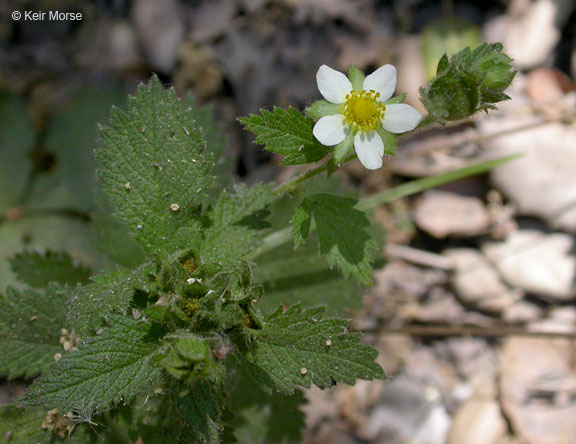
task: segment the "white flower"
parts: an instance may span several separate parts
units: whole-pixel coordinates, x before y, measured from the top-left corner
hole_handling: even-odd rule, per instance
[[[333,108],[338,113],[331,113],[320,118],[313,128],[313,134],[323,145],[332,146],[342,144],[345,140],[350,143],[350,150],[352,142],[360,161],[368,169],[377,169],[381,167],[385,148],[382,136],[384,132],[396,134],[413,130],[420,123],[422,116],[415,108],[403,103],[386,103],[392,96],[396,87],[396,68],[391,65],[384,65],[366,77],[356,77],[354,86],[347,76],[323,64],[317,72],[317,84],[321,94],[329,103],[340,106]]]

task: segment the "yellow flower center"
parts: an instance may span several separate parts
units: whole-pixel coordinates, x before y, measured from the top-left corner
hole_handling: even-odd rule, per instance
[[[351,91],[345,98],[344,112],[345,122],[351,126],[356,128],[364,132],[371,130],[376,130],[380,127],[382,118],[385,116],[386,106],[377,100],[381,95],[373,90],[367,91],[363,90],[361,91]]]

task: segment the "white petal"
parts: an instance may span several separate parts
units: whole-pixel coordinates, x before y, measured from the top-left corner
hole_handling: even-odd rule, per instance
[[[344,116],[340,114],[335,115],[325,116],[318,120],[313,129],[313,133],[320,143],[327,146],[333,146],[338,144],[344,140],[349,132],[349,128],[344,122]]]
[[[407,104],[391,104],[386,106],[385,116],[382,120],[382,127],[386,130],[392,133],[401,133],[412,130],[420,123],[422,116],[419,111]]]
[[[366,133],[359,131],[355,136],[354,140],[355,150],[362,165],[366,168],[372,170],[380,168],[382,165],[382,159],[384,152],[384,145],[380,136],[374,131],[370,131]]]
[[[393,94],[396,87],[397,77],[397,72],[395,67],[389,64],[381,67],[366,77],[364,81],[363,89],[367,91],[373,90],[376,92],[380,93],[379,101],[387,101]]]
[[[336,104],[344,103],[345,97],[353,88],[351,83],[347,77],[342,73],[331,68],[326,65],[322,65],[319,69],[316,76],[318,88],[323,97],[329,102]]]

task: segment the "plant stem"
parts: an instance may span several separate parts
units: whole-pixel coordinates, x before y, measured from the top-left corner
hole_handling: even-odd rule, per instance
[[[373,195],[360,200],[357,206],[358,209],[363,210],[373,209],[379,205],[404,197],[447,183],[471,176],[487,172],[497,166],[515,159],[519,158],[522,154],[517,154],[491,160],[434,176],[411,181]]]
[[[462,336],[485,337],[494,337],[517,336],[529,337],[552,338],[563,338],[572,340],[576,339],[576,332],[532,331],[522,327],[508,326],[480,327],[461,325],[452,326],[444,325],[408,325],[395,328],[384,327],[384,328],[364,329],[360,330],[365,333],[377,333],[387,335],[405,335],[425,337],[447,337]]]
[[[483,162],[456,170],[434,176],[411,181],[362,199],[359,202],[356,207],[361,210],[368,210],[397,199],[418,193],[425,190],[460,179],[471,176],[484,173],[499,165],[509,162],[520,157],[520,154],[516,154]],[[289,226],[268,235],[263,241],[262,245],[246,257],[249,261],[261,255],[290,241],[291,235]],[[298,183],[305,181],[304,176],[297,177],[302,179]],[[290,181],[281,186],[285,187]]]
[[[318,175],[327,170],[328,166],[328,162],[324,164],[312,169],[285,182],[276,187],[273,193],[278,198],[290,191],[300,184]],[[341,164],[342,165],[352,160],[357,158],[357,154],[352,154],[345,159]]]

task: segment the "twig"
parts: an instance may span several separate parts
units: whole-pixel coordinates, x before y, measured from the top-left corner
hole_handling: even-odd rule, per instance
[[[484,337],[498,337],[517,336],[528,337],[551,338],[560,338],[576,340],[576,331],[572,332],[533,331],[527,330],[523,327],[509,326],[482,327],[466,326],[443,326],[433,325],[427,326],[411,325],[394,328],[386,327],[382,328],[366,329],[361,330],[366,333],[377,333],[387,335],[397,334],[422,337],[456,337],[461,336]]]
[[[401,259],[416,264],[444,270],[451,270],[454,268],[453,261],[445,256],[440,255],[426,251],[402,245],[394,244],[387,244],[385,250],[387,257]]]

